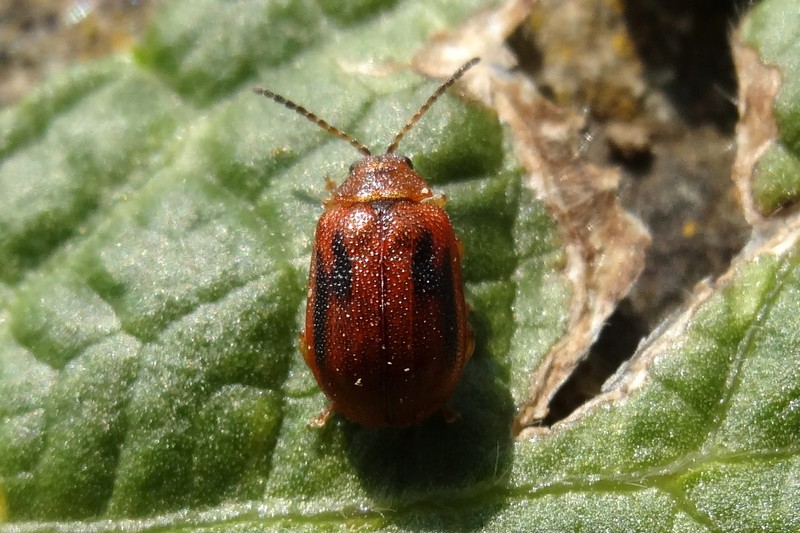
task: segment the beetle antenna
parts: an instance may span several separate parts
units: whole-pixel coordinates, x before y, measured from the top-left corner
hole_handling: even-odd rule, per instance
[[[411,118],[395,137],[387,149],[387,153],[393,153],[397,148],[402,139],[428,110],[439,97],[472,67],[479,62],[480,58],[476,57],[469,60],[454,72],[447,80],[443,82]]]
[[[300,105],[286,98],[267,89],[258,87],[253,89],[256,94],[263,95],[303,116],[324,130],[346,141],[362,154],[369,157],[371,154],[370,150],[363,144],[345,132],[335,127]]]

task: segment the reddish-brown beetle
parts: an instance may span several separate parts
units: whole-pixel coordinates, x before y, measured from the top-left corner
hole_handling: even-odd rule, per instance
[[[335,411],[362,425],[404,427],[416,424],[443,408],[452,393],[474,348],[473,336],[467,320],[461,269],[462,247],[443,208],[445,197],[434,194],[421,176],[414,171],[410,159],[393,153],[401,140],[443,92],[479,61],[476,57],[463,65],[433,93],[392,141],[384,155],[373,156],[367,146],[298,105],[266,89],[256,88],[257,92],[301,114],[324,129],[351,144],[366,157],[352,165],[348,178],[333,192],[318,223],[311,260],[305,328],[301,336],[301,350],[318,383],[332,403],[313,423],[321,425]]]

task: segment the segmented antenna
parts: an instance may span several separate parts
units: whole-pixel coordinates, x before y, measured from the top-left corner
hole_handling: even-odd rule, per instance
[[[284,97],[265,88],[254,88],[253,91],[257,94],[265,96],[310,120],[326,131],[346,141],[362,154],[366,156],[372,155],[369,148],[345,132],[335,127],[302,106]],[[440,96],[472,67],[480,61],[477,57],[468,61],[453,73],[450,78],[443,82],[413,116],[395,137],[385,153],[393,153],[402,139]]]
[[[265,96],[303,116],[313,122],[326,131],[346,141],[354,147],[361,153],[366,156],[371,156],[370,150],[363,144],[345,132],[335,127],[300,105],[282,96],[264,88],[254,88],[253,91],[258,94]]]
[[[469,60],[458,69],[444,82],[436,90],[411,118],[395,137],[386,150],[387,153],[393,153],[396,149],[402,139],[440,96],[472,67],[479,62],[480,58],[475,57]]]

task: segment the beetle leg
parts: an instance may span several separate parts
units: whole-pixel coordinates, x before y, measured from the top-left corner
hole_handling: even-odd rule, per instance
[[[328,192],[332,194],[335,190],[337,187],[337,183],[328,176],[324,176],[325,183],[325,187]]]
[[[473,354],[475,349],[475,338],[474,333],[471,327],[467,323],[466,332],[466,347],[464,352],[465,354],[465,360],[469,360]]]
[[[444,420],[446,424],[451,424],[457,422],[461,417],[460,413],[455,410],[451,407],[446,405],[441,408],[441,413]]]
[[[328,404],[322,411],[307,424],[308,429],[312,429],[321,428],[325,426],[329,419],[333,416],[334,412],[332,404]]]
[[[447,200],[446,196],[443,194],[438,194],[422,199],[419,203],[430,203],[438,207],[443,209],[445,207]]]
[[[298,343],[300,351],[306,361],[308,358],[308,348],[307,341],[305,337],[305,331],[301,331],[298,336]]]

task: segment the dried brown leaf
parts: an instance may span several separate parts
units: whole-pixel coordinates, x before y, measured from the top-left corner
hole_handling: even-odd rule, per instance
[[[527,0],[513,0],[496,11],[481,13],[453,34],[442,36],[417,56],[415,65],[428,75],[440,77],[470,57],[477,55],[483,57],[479,72],[466,80],[468,93],[493,108],[511,131],[517,156],[527,174],[526,183],[546,205],[558,224],[566,254],[565,272],[572,284],[572,294],[565,336],[544,356],[531,377],[527,398],[519,408],[514,433],[536,424],[546,416],[551,398],[585,356],[596,339],[606,320],[629,290],[643,269],[645,251],[650,241],[649,234],[640,221],[625,211],[617,201],[616,192],[620,176],[615,169],[597,167],[581,160],[572,148],[581,134],[582,118],[556,106],[542,96],[529,78],[523,73],[514,71],[515,59],[504,41],[528,15],[533,4]]]

